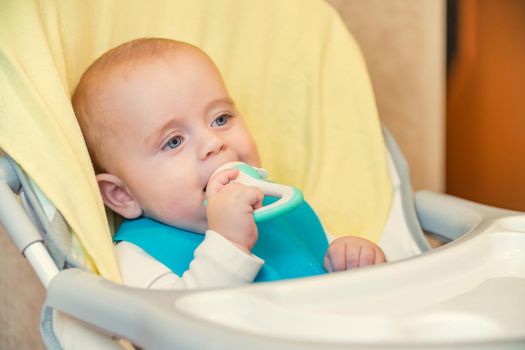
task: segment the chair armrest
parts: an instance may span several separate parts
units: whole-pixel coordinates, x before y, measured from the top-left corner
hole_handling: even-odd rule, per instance
[[[61,271],[50,283],[46,298],[46,306],[56,309],[85,323],[104,333],[109,334],[132,341],[136,345],[149,349],[165,348],[162,344],[171,334],[184,334],[189,331],[185,328],[193,322],[184,320],[184,316],[173,312],[171,306],[184,292],[169,292],[137,289],[119,285],[92,273],[73,268]]]
[[[434,234],[446,241],[452,241],[484,224],[498,218],[506,216],[521,214],[520,212],[503,209],[486,205],[463,199],[450,195],[426,191],[418,191],[415,195],[415,201],[416,211],[421,225],[424,231]]]
[[[73,317],[104,333],[128,340],[143,349],[253,349],[257,350],[270,349],[314,349],[313,345],[305,341],[282,339],[262,336],[249,332],[231,328],[194,317],[174,307],[177,300],[194,293],[207,293],[211,290],[177,291],[137,289],[116,284],[92,273],[72,268],[60,272],[50,283],[46,300],[46,305]]]

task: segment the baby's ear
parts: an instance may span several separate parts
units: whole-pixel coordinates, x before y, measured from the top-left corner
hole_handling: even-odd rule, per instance
[[[142,210],[139,204],[123,181],[118,177],[114,175],[106,173],[96,174],[96,177],[100,192],[105,205],[115,212],[128,219],[136,218],[142,214]]]

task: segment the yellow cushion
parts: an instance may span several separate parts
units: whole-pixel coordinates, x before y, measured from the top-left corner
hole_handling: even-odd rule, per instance
[[[273,180],[298,186],[320,215],[327,229],[335,235],[355,234],[378,241],[390,207],[391,189],[386,166],[384,145],[372,90],[361,53],[335,11],[322,1],[314,0],[165,0],[147,0],[33,1],[3,0],[0,4],[0,146],[22,166],[63,214],[92,258],[100,274],[117,281],[119,276],[103,206],[87,151],[70,104],[70,96],[82,73],[93,60],[107,50],[125,41],[140,37],[168,37],[192,43],[204,49],[218,65],[236,102],[259,146],[264,166],[268,169]]]

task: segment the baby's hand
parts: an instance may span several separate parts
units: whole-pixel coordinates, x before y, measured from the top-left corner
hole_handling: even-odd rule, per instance
[[[258,232],[253,217],[253,211],[262,206],[263,195],[262,191],[257,188],[230,181],[235,179],[238,175],[239,170],[235,169],[226,169],[218,173],[211,178],[207,186],[206,195],[208,203],[207,208],[207,212],[208,228],[219,233],[245,251],[249,252],[256,242],[258,238]]]
[[[332,242],[328,248],[324,260],[324,267],[329,272],[343,271],[364,266],[377,264],[385,262],[385,257],[381,248],[370,241],[359,237],[350,236],[346,236],[337,239]]]

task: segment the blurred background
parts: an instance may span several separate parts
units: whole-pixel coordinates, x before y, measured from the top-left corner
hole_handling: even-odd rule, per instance
[[[426,189],[449,193],[479,202],[525,212],[525,0],[326,0],[336,8],[361,47],[369,70],[381,118],[396,138],[410,166],[414,190]],[[39,311],[44,299],[44,291],[29,266],[0,227],[0,349],[44,349],[38,330]]]
[[[410,166],[414,190],[426,189],[445,192],[479,202],[525,212],[525,1],[521,0],[366,0],[327,0],[338,10],[361,47],[369,69],[381,118],[396,138]]]
[[[501,207],[525,211],[525,0],[456,0],[448,2],[449,43],[448,50],[446,129],[446,191],[459,196]]]

